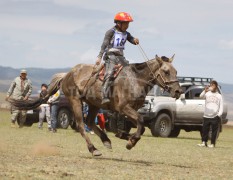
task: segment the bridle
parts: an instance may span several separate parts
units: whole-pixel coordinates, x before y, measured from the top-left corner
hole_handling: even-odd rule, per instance
[[[162,75],[160,71],[161,71],[161,69],[157,70],[159,71],[156,76],[156,79],[154,79],[158,82],[158,86],[159,84],[165,91],[169,92],[170,88],[171,90],[170,84],[178,82],[177,78],[176,80],[166,81]]]
[[[141,44],[137,44],[144,58],[148,68],[149,68],[150,72],[150,76],[152,76],[152,78],[147,82],[150,83],[148,82],[153,82],[155,80],[157,81],[158,85],[164,89],[165,91],[169,92],[170,88],[171,90],[170,84],[178,82],[178,79],[169,81],[166,81],[164,77],[162,76],[161,71],[161,66],[159,69],[157,74],[153,73],[152,69],[151,68],[148,63],[149,60],[144,51],[140,45]]]

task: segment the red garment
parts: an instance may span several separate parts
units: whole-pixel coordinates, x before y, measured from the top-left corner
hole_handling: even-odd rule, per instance
[[[99,113],[97,114],[98,122],[98,123],[101,129],[105,129],[105,121],[104,114],[103,113]]]

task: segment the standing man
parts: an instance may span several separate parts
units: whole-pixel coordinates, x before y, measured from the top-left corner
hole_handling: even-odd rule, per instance
[[[20,76],[15,78],[11,84],[11,85],[7,93],[6,100],[6,101],[11,97],[12,99],[21,100],[28,100],[28,99],[31,94],[32,90],[32,86],[31,82],[27,77],[27,71],[25,70],[21,70]],[[20,128],[24,126],[23,125],[26,119],[26,110],[18,110],[16,107],[12,106],[11,109],[11,127],[16,127],[15,124],[15,123],[19,117],[19,121],[18,123]]]
[[[223,101],[222,96],[218,91],[218,82],[213,80],[210,84],[210,86],[207,86],[205,89],[200,95],[201,98],[205,98],[205,109],[203,118],[204,118],[202,133],[202,144],[198,144],[198,146],[205,147],[207,147],[208,136],[210,128],[211,127],[212,128],[212,132],[211,143],[208,147],[213,148],[215,147],[218,129],[219,125],[221,122],[221,118],[223,111]]]
[[[60,91],[59,89],[56,93],[49,98],[48,103],[50,104],[51,108],[51,124],[52,132],[55,133],[57,132],[57,117],[58,105],[60,97]]]
[[[43,122],[45,117],[46,117],[48,128],[49,131],[53,130],[51,128],[50,110],[50,107],[48,103],[45,103],[40,105],[39,120],[38,128],[41,129],[43,128]],[[44,98],[47,94],[47,90],[48,88],[47,84],[42,84],[41,87],[41,91],[39,95],[40,98]]]

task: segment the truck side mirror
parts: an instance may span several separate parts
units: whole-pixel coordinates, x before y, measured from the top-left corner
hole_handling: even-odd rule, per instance
[[[184,93],[180,95],[180,99],[183,100],[185,100],[185,94]]]

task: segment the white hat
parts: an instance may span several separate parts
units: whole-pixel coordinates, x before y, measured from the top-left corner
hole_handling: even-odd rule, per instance
[[[27,71],[24,69],[22,69],[21,72],[21,74],[27,74]]]

